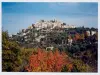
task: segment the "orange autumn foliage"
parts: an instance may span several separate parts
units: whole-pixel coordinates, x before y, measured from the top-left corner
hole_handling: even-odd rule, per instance
[[[76,33],[75,35],[75,39],[78,40],[81,38],[79,33]]]
[[[71,71],[73,67],[72,66],[71,62],[68,60],[68,57],[64,52],[60,53],[57,49],[55,52],[51,51],[46,51],[39,49],[38,50],[37,54],[34,54],[34,51],[33,53],[30,57],[29,60],[29,64],[24,68],[29,72],[41,72],[39,71],[46,72],[60,72],[64,66],[67,66],[68,67],[68,71]]]

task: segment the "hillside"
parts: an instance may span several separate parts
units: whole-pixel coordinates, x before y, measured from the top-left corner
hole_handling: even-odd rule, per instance
[[[59,21],[54,20],[48,21],[41,20],[35,24],[33,24],[29,27],[27,29],[23,29],[15,35],[11,35],[13,36],[11,38],[8,34],[8,32],[4,31],[2,33],[2,63],[2,70],[5,71],[10,71],[33,72],[41,72],[39,71],[46,72],[97,72],[98,54],[98,29],[96,28],[87,28],[83,26],[81,27],[76,27],[73,25],[68,25]]]

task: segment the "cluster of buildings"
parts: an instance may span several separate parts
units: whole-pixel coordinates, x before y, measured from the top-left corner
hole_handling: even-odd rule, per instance
[[[35,24],[35,28],[36,26],[37,30],[43,28],[49,29],[53,29],[58,27],[59,28],[75,28],[75,25],[68,25],[65,23],[63,23],[57,20],[53,20],[47,21],[41,20]]]
[[[65,23],[61,22],[57,20],[51,20],[49,21],[41,20],[39,21],[34,24],[33,24],[26,29],[23,29],[15,35],[12,35],[12,38],[18,42],[18,43],[23,44],[33,44],[31,45],[38,43],[40,43],[42,38],[42,40],[45,39],[43,40],[48,40],[50,39],[46,39],[49,34],[50,36],[51,31],[52,33],[55,32],[54,34],[66,32],[65,29],[69,30],[67,29],[72,28],[76,28],[76,26],[74,25],[69,25]],[[96,34],[96,31],[88,31],[90,30],[86,31],[88,34],[88,36]],[[71,44],[73,40],[71,39],[69,40],[68,38],[68,42],[71,46]],[[53,37],[52,35],[51,39]]]
[[[92,36],[92,35],[96,34],[97,31],[88,31],[90,30],[86,31],[88,35],[88,36]]]
[[[27,43],[30,42],[35,41],[40,42],[41,37],[42,38],[45,38],[48,33],[52,31],[55,31],[55,30],[55,29],[59,29],[63,28],[61,29],[66,28],[75,28],[75,26],[73,25],[68,25],[65,23],[63,23],[57,20],[51,20],[49,21],[41,20],[39,21],[34,24],[33,24],[26,29],[22,29],[20,32],[15,35],[12,35],[12,37],[18,41],[19,43],[19,41]],[[63,32],[63,30],[57,30],[56,31],[60,32]]]

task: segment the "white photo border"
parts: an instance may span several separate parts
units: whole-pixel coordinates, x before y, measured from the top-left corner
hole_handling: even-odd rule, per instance
[[[43,74],[48,75],[56,75],[54,74],[59,75],[63,75],[61,74],[66,75],[67,73],[67,75],[71,74],[69,75],[100,75],[100,49],[99,51],[100,47],[100,38],[99,40],[100,34],[100,13],[99,15],[100,11],[100,0],[0,0],[0,72],[1,70],[0,75],[8,75],[6,74],[13,75],[19,75],[17,74],[24,75],[30,75],[28,74],[33,75],[35,74],[40,75],[45,75]],[[85,72],[87,73],[79,72],[74,73],[76,72],[64,72],[66,73],[58,72],[2,72],[2,2],[98,2],[98,72],[93,72],[95,73],[89,72],[91,73],[87,72],[89,73]]]

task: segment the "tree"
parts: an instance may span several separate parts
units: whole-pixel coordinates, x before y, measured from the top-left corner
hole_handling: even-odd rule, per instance
[[[80,39],[80,37],[79,33],[76,33],[75,35],[75,39],[78,40]]]
[[[84,34],[82,32],[81,36],[81,39],[84,40]]]
[[[18,71],[19,69],[20,63],[21,65],[21,60],[19,55],[20,51],[20,49],[18,45],[15,41],[10,41],[9,38],[8,32],[5,31],[5,33],[3,30],[2,35],[2,50],[3,48],[2,53],[2,71]]]
[[[41,20],[41,22],[44,22],[44,20]]]
[[[95,37],[97,41],[98,39],[98,32],[96,32],[95,36],[97,37]]]
[[[72,39],[71,34],[70,36],[69,34],[68,39]]]

